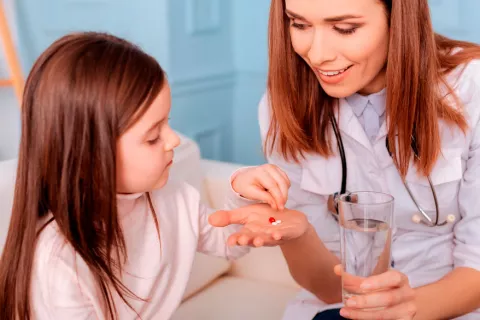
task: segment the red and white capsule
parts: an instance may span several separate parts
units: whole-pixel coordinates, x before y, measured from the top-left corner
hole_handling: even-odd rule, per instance
[[[275,226],[282,223],[282,220],[277,220],[273,217],[270,217],[269,220],[270,223]]]

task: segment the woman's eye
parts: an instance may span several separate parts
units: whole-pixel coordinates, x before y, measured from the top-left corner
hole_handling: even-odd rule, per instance
[[[352,34],[359,28],[357,27],[346,28],[342,28],[335,26],[334,26],[334,29],[338,32],[345,35]]]
[[[304,24],[296,22],[293,20],[291,20],[291,23],[290,23],[292,27],[297,29],[302,30],[306,29],[309,26],[306,24]]]

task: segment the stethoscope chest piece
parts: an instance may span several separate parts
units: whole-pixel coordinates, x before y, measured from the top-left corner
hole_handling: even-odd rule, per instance
[[[418,224],[422,224],[429,227],[444,226],[449,223],[455,222],[456,218],[455,216],[451,214],[447,216],[445,221],[441,222],[439,221],[440,215],[439,204],[435,188],[429,175],[427,177],[434,201],[435,207],[435,219],[431,218],[420,205],[410,189],[407,182],[403,180],[403,183],[411,199],[415,205],[419,213],[412,215],[412,221]],[[341,195],[349,194],[346,190],[347,174],[347,167],[345,151],[339,128],[338,127],[335,118],[332,113],[330,121],[337,141],[342,167],[342,176],[340,192],[334,194],[329,196],[327,205],[334,218],[338,220],[338,200]],[[412,136],[411,146],[415,156],[419,156],[415,135]],[[386,148],[391,158],[392,156],[387,139],[386,138]],[[350,201],[355,202],[355,198]]]
[[[447,215],[446,219],[444,222],[435,224],[433,221],[429,220],[425,221],[419,214],[414,214],[412,217],[412,222],[416,223],[417,224],[422,224],[431,227],[439,226],[443,226],[449,223],[453,223],[457,220],[456,219],[455,215],[451,214]]]

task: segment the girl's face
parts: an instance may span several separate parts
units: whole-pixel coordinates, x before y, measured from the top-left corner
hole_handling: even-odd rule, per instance
[[[178,136],[169,125],[168,120],[171,104],[170,87],[166,82],[164,87],[151,105],[141,118],[120,137],[117,144],[117,193],[133,193],[144,192],[163,187],[166,183],[168,179],[169,171],[173,158],[173,149],[179,145],[180,141]]]
[[[315,0],[286,0],[286,14],[290,19],[290,32],[292,45],[296,53],[303,58],[315,73],[322,87],[327,94],[333,97],[340,98],[348,96],[356,92],[367,94],[377,92],[385,87],[385,66],[388,52],[389,28],[384,5],[378,0]]]

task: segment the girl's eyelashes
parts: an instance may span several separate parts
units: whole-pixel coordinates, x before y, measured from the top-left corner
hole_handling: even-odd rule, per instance
[[[153,139],[149,140],[147,140],[147,143],[150,145],[154,145],[158,142],[160,141],[160,134],[159,132],[158,136]],[[168,124],[168,120],[169,122],[171,118],[169,117],[165,122],[165,120],[160,123],[159,126],[159,130],[166,124]]]
[[[160,140],[160,136],[157,136],[157,137],[151,140],[149,140],[146,142],[150,145],[154,145]]]

